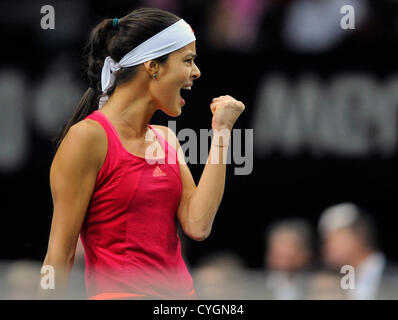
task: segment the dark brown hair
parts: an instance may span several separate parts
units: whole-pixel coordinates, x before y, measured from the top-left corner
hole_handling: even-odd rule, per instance
[[[118,20],[117,26],[113,28],[113,19],[111,18],[102,20],[90,33],[86,44],[84,48],[84,55],[87,60],[86,72],[89,83],[89,87],[81,99],[70,120],[64,125],[59,134],[52,140],[55,145],[55,149],[54,154],[56,152],[71,126],[80,121],[93,112],[98,108],[99,99],[102,93],[101,88],[101,73],[105,58],[110,55],[115,61],[120,61],[123,56],[143,42],[169,26],[180,20],[178,16],[166,11],[154,8],[139,8],[131,12]],[[131,79],[137,72],[138,66],[122,68],[115,73],[115,83],[107,92],[110,97],[117,86]],[[153,59],[162,64],[167,61],[169,54]]]

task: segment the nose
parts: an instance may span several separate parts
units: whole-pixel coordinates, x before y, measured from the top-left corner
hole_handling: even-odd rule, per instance
[[[196,64],[194,64],[194,68],[192,74],[193,79],[198,79],[201,75],[200,69],[198,68]]]

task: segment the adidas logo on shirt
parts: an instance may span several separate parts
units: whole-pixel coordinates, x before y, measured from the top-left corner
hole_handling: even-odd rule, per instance
[[[155,170],[154,168],[153,174],[152,172],[153,177],[166,176],[166,173],[161,170],[159,166],[156,166]]]

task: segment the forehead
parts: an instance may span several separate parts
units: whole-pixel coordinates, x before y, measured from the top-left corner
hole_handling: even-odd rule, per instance
[[[196,53],[196,41],[194,41],[189,44],[183,47],[178,50],[177,49],[174,53],[177,55],[185,56],[191,54],[195,55]]]

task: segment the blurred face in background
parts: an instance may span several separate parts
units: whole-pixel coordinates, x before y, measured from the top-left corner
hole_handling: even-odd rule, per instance
[[[242,292],[244,286],[243,271],[233,270],[227,265],[223,267],[211,265],[207,266],[204,266],[197,268],[194,274],[194,278],[196,285],[196,289],[201,298],[206,299],[242,299],[244,292]]]
[[[357,256],[359,252],[362,252],[364,247],[362,237],[354,232],[349,228],[341,228],[327,233],[323,242],[323,246],[322,250],[324,262],[328,265],[335,268],[341,268],[341,266],[348,264],[353,265],[353,259]]]
[[[292,272],[300,270],[308,265],[310,258],[310,250],[305,245],[300,236],[296,233],[290,230],[280,230],[272,233],[269,240],[268,249],[266,256],[266,264],[269,269],[288,272]]]

